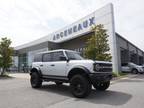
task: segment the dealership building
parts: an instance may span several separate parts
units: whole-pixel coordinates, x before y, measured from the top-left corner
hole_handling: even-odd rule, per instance
[[[119,35],[115,30],[115,25],[114,18],[113,5],[111,4],[107,4],[107,5],[103,7],[83,18],[59,30],[46,36],[26,44],[15,47],[15,54],[13,58],[13,62],[14,66],[21,70],[25,67],[30,67],[33,61],[34,57],[35,54],[41,52],[50,50],[61,49],[67,49],[74,50],[80,52],[82,56],[85,49],[87,40],[94,34],[91,30],[91,26],[99,24],[103,24],[105,29],[107,30],[107,34],[109,35],[108,40],[110,41],[108,41],[110,48],[110,52],[112,56],[113,71],[116,72],[120,72],[121,70],[121,63],[132,62],[136,64],[143,64],[144,62],[144,52],[140,49],[127,40],[122,36]]]

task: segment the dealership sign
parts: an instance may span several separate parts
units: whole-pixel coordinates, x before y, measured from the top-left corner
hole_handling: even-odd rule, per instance
[[[53,35],[53,41],[60,39],[64,38],[62,37],[67,37],[73,34],[81,31],[88,28],[89,27],[95,24],[95,17],[91,17],[79,23],[74,25],[71,27],[64,29],[64,30]]]

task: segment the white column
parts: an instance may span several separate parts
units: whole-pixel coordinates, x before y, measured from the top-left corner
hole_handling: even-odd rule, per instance
[[[120,50],[118,46],[118,40],[115,33],[115,28],[114,15],[113,5],[111,3],[112,17],[112,33],[113,31],[112,35],[113,33],[111,40],[112,38],[111,42],[112,41],[111,45],[112,44],[111,50],[112,54],[112,60],[113,68],[113,72],[117,73],[120,72],[120,55],[119,50]]]

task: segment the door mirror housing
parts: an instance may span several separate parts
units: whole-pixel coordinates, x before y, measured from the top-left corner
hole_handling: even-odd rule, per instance
[[[69,58],[68,60],[65,56],[60,56],[60,60],[62,61],[66,61],[69,62]]]

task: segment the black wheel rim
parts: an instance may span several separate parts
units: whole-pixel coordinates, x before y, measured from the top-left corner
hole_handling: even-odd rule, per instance
[[[76,80],[73,84],[72,87],[73,85],[73,90],[76,95],[80,95],[83,94],[84,90],[84,86],[82,82],[80,80]]]
[[[98,87],[102,87],[106,85],[105,83],[98,83],[97,85]]]
[[[137,70],[132,70],[134,71],[132,72],[136,74],[137,72]]]
[[[99,87],[100,86],[102,87],[106,84],[104,83],[100,83]]]

